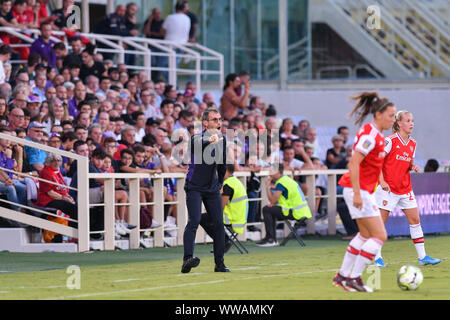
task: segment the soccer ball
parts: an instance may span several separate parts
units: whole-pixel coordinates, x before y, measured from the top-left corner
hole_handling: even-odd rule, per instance
[[[398,272],[397,277],[397,282],[399,287],[403,290],[411,290],[411,291],[415,290],[419,288],[423,281],[423,275],[421,271],[418,267],[410,265],[404,265],[406,266],[402,266]]]

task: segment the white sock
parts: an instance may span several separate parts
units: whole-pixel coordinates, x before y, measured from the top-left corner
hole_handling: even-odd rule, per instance
[[[341,267],[339,271],[342,276],[348,277],[351,273],[354,263],[356,259],[359,254],[360,250],[363,245],[368,239],[362,237],[359,232],[350,242],[347,248]]]
[[[410,229],[411,239],[412,239],[416,249],[418,256],[419,259],[423,259],[426,255],[424,244],[424,238],[422,229],[420,224],[416,224],[414,225],[410,225]]]
[[[374,259],[376,260],[380,258],[382,258],[381,251],[382,251],[381,248],[380,249],[377,254],[376,254]]]
[[[376,238],[372,237],[364,243],[361,249],[359,254],[356,258],[352,272],[350,276],[352,278],[360,277],[364,271],[365,267],[371,263],[375,256],[381,248],[384,242]]]

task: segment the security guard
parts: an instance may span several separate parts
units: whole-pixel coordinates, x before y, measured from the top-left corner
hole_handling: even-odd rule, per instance
[[[234,231],[239,234],[242,234],[247,220],[248,212],[248,198],[246,189],[240,180],[233,175],[235,168],[233,164],[228,164],[226,167],[227,171],[226,172],[222,195],[222,205],[224,209],[224,225],[231,225]]]
[[[284,168],[282,164],[278,164],[278,170],[274,167],[271,168],[270,177],[267,183],[267,195],[270,203],[263,208],[263,214],[266,232],[266,237],[256,244],[260,246],[277,246],[278,244],[276,240],[276,223],[277,219],[282,219],[299,220],[303,218],[310,218],[312,217],[310,209],[303,193],[298,183],[287,175],[283,175]],[[271,189],[272,181],[276,181],[273,193]]]
[[[247,221],[248,211],[248,198],[246,189],[240,180],[234,176],[235,166],[232,164],[226,164],[226,170],[224,184],[222,190],[222,197],[223,217],[224,225],[230,225],[235,232],[239,234],[243,233],[245,225]],[[212,226],[208,215],[204,214],[203,213],[200,224],[204,229],[208,235],[212,236]],[[232,244],[231,240],[225,233],[225,253],[229,250]]]

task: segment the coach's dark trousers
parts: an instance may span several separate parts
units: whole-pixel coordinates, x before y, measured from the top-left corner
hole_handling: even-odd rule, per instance
[[[223,263],[224,249],[225,235],[223,222],[222,201],[220,193],[202,192],[190,190],[186,192],[186,201],[188,213],[188,222],[185,228],[183,240],[184,242],[184,259],[186,259],[193,256],[195,239],[196,234],[201,218],[202,201],[203,203],[212,223],[212,233],[215,263],[219,264]]]

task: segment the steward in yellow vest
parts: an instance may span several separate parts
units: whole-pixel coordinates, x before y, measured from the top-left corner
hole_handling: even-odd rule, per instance
[[[269,179],[266,185],[267,196],[270,203],[262,209],[266,232],[266,237],[256,244],[260,246],[274,246],[278,245],[276,238],[276,225],[277,219],[283,220],[281,219],[299,220],[303,218],[307,219],[312,217],[311,212],[304,195],[298,183],[287,175],[283,175],[284,168],[282,164],[279,164],[278,170],[272,167]],[[276,186],[272,194],[272,182]]]
[[[223,187],[221,192],[222,194],[223,221],[225,225],[230,225],[236,233],[243,233],[247,221],[248,209],[248,199],[246,189],[240,180],[233,175],[235,168],[233,164],[227,164]],[[212,235],[212,226],[207,215],[203,214],[201,218],[200,224],[204,229],[208,235]],[[232,244],[231,240],[225,233],[225,253],[229,250]]]

